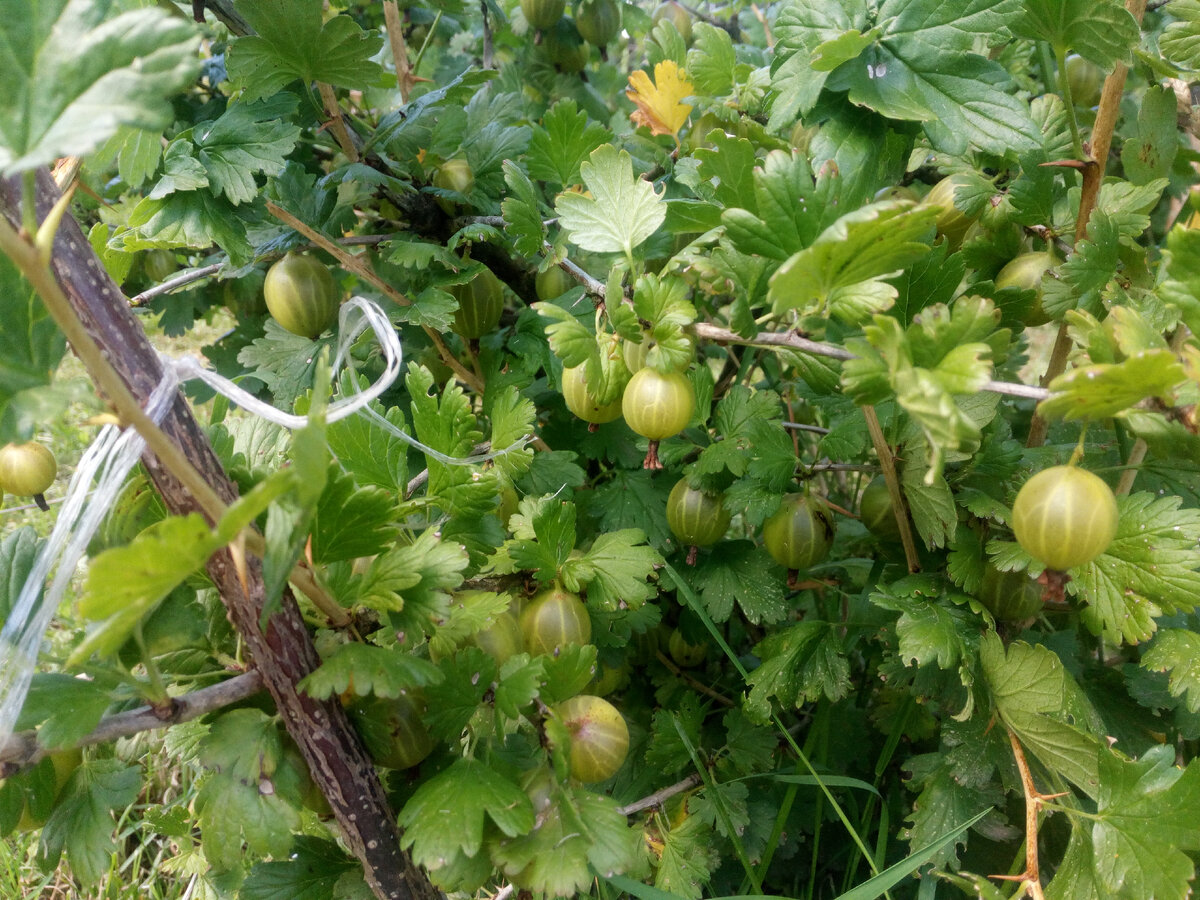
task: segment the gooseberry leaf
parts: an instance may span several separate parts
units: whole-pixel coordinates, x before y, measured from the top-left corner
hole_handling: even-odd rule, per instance
[[[769,719],[771,698],[776,698],[785,709],[797,708],[804,703],[815,703],[823,697],[835,702],[846,696],[850,689],[849,666],[841,640],[829,623],[813,620],[807,620],[769,636],[755,647],[755,652],[762,660],[761,665],[750,673],[747,680],[752,687],[745,708],[751,719],[761,723]]]
[[[231,78],[244,89],[243,99],[247,102],[270,97],[298,78],[306,83],[317,81],[348,88],[363,89],[375,84],[381,73],[380,66],[371,59],[382,47],[380,36],[366,34],[349,15],[335,15],[323,23],[321,0],[241,0],[237,8],[257,34],[233,40],[226,56],[226,66]]]
[[[545,326],[545,333],[551,349],[567,368],[574,368],[598,357],[599,353],[596,337],[576,316],[571,310],[565,309],[550,301],[542,301],[531,305],[542,317],[548,320]]]
[[[56,418],[60,408],[65,408],[71,400],[52,384],[52,374],[65,353],[65,339],[46,309],[6,256],[0,255],[0,320],[6,324],[0,331],[0,441],[7,442],[27,438],[34,428]]]
[[[396,537],[397,529],[394,520],[395,496],[382,488],[371,486],[358,487],[350,475],[334,464],[330,469],[328,478],[313,515],[311,538],[312,561],[320,564],[373,556],[385,550]]]
[[[170,96],[190,84],[199,68],[196,53],[200,38],[192,25],[159,9],[136,9],[110,16],[115,4],[90,0],[54,0],[50,4],[8,0],[0,11],[6,35],[0,50],[0,174],[10,175],[53,163],[58,157],[89,155],[125,126],[159,132],[172,122]]]
[[[1161,630],[1141,660],[1141,666],[1149,670],[1169,673],[1168,687],[1172,696],[1184,698],[1189,712],[1200,712],[1200,635],[1183,629],[1174,628]]]
[[[753,194],[743,194],[737,204],[723,211],[722,220],[732,245],[742,254],[765,257],[770,260],[783,262],[811,244],[825,227],[837,219],[838,211],[835,194],[838,178],[825,177],[815,182],[807,158],[801,154],[790,154],[777,150],[769,153],[761,167],[753,169]]]
[[[576,536],[576,510],[574,504],[548,497],[539,501],[533,513],[524,520],[529,524],[515,529],[515,538],[506,545],[509,557],[518,568],[530,570],[539,581],[546,582],[553,580],[575,546]],[[522,502],[522,514],[526,507]]]
[[[789,258],[771,278],[769,298],[777,314],[794,309],[801,316],[819,313],[827,309],[851,325],[859,324],[870,311],[880,311],[891,305],[898,293],[893,286],[876,280],[907,267],[929,252],[929,244],[924,242],[932,235],[934,210],[916,209],[893,203],[872,204],[845,215],[823,232],[810,246]],[[867,311],[849,298],[848,292],[875,281]]]
[[[696,900],[703,895],[703,887],[708,881],[711,873],[719,863],[720,857],[713,838],[712,827],[696,816],[688,816],[679,824],[661,835],[661,849],[655,848],[660,854],[654,880],[655,887],[673,896]]]
[[[702,177],[711,181],[714,187],[713,197],[727,209],[748,206],[757,208],[754,198],[756,157],[753,143],[743,138],[733,137],[718,129],[711,136],[712,147],[700,147],[693,154],[699,162],[699,172]]]
[[[464,758],[422,783],[400,812],[399,823],[403,831],[402,846],[410,848],[415,862],[434,871],[459,852],[473,857],[482,848],[485,822],[490,820],[502,833],[511,837],[526,833],[534,827],[534,811],[531,801],[518,785],[481,762]]]
[[[518,446],[532,434],[537,411],[533,403],[522,396],[514,385],[501,390],[492,402],[489,412],[491,420],[491,445],[493,451],[506,451],[494,459],[494,466],[512,480],[530,468],[533,457],[533,449],[527,446]]]
[[[1121,160],[1127,179],[1136,184],[1144,184],[1169,174],[1178,151],[1178,143],[1175,139],[1176,123],[1176,101],[1174,93],[1158,86],[1153,86],[1144,94],[1138,114],[1136,132],[1128,137],[1121,150]]]
[[[1101,785],[1094,817],[1077,823],[1061,866],[1047,892],[1047,897],[1060,898],[1156,897],[1185,899],[1196,868],[1189,855],[1200,849],[1200,827],[1191,812],[1200,801],[1200,767],[1194,760],[1184,768],[1177,767],[1171,746],[1155,745],[1134,762],[1105,751],[1099,758]]]
[[[239,895],[242,900],[327,900],[332,897],[342,900],[345,895],[334,890],[347,875],[358,875],[359,865],[334,842],[307,835],[297,837],[288,858],[256,862],[239,889]]]
[[[199,760],[210,772],[200,787],[195,802],[200,821],[205,858],[218,870],[228,870],[243,863],[247,849],[261,855],[286,856],[300,824],[299,810],[284,798],[299,793],[299,774],[283,763],[283,746],[279,727],[262,710],[238,709],[222,713],[199,744]],[[289,779],[290,784],[276,786],[277,778]]]
[[[283,171],[287,155],[293,150],[301,130],[287,120],[295,113],[298,102],[295,96],[283,95],[259,103],[240,103],[232,105],[215,121],[196,126],[177,137],[167,152],[180,144],[184,145],[201,165],[214,192],[224,195],[234,205],[250,202],[259,196],[259,188],[254,176],[258,174],[274,175]]]
[[[1081,366],[1060,376],[1050,383],[1051,396],[1038,405],[1039,414],[1049,419],[1082,420],[1092,421],[1111,417],[1135,406],[1143,400],[1156,397],[1168,405],[1173,405],[1175,389],[1185,381],[1185,372],[1176,355],[1169,350],[1142,350],[1123,362]]]
[[[1098,760],[1104,747],[1100,739],[1065,721],[1065,697],[1079,690],[1074,684],[1068,685],[1068,677],[1059,656],[1045,646],[1034,646],[1018,640],[1005,648],[995,631],[984,633],[980,648],[981,666],[996,712],[1025,748],[1032,752],[1042,764],[1068,779],[1091,797],[1096,797],[1099,784]]]
[[[510,160],[505,160],[501,165],[508,190],[501,204],[506,230],[514,239],[513,244],[515,251],[531,257],[541,253],[546,239],[546,231],[536,190],[524,172]]]
[[[1114,62],[1131,63],[1131,49],[1138,43],[1139,25],[1120,0],[1021,0],[1025,14],[1013,17],[1007,23],[1015,35],[1037,41],[1045,41],[1056,50],[1064,52],[1071,50],[1107,70]]]
[[[530,142],[527,162],[529,177],[564,187],[579,183],[580,167],[596,149],[608,143],[610,135],[607,129],[590,119],[586,112],[579,110],[574,100],[564,99],[555,103],[545,114],[540,128],[535,128]]]
[[[906,768],[913,773],[912,783],[920,785],[920,792],[913,804],[913,812],[905,836],[912,847],[924,847],[946,834],[961,827],[983,811],[1004,805],[1004,792],[995,784],[964,783],[944,755],[930,755],[914,757],[906,763]],[[956,840],[952,840],[930,859],[935,866],[958,864],[960,846],[967,846],[968,834],[964,831]]]
[[[385,698],[396,698],[412,689],[438,683],[443,680],[443,673],[430,662],[395,648],[387,648],[355,642],[339,646],[322,661],[321,665],[298,683],[297,688],[317,700],[350,693],[356,696],[372,695]]]
[[[1170,6],[1168,12],[1174,20],[1165,28],[1159,43],[1160,50],[1167,59],[1193,70],[1200,69],[1200,0],[1176,0]]]
[[[752,624],[769,624],[784,620],[791,609],[786,600],[786,580],[778,576],[778,568],[763,549],[744,541],[721,541],[693,567],[689,567],[683,572],[713,621],[719,623],[727,621],[732,614],[736,604]]]
[[[693,24],[692,45],[687,54],[687,72],[697,94],[711,96],[724,96],[731,93],[735,84],[737,57],[729,31],[699,21]]]
[[[634,177],[631,157],[627,152],[606,144],[593,151],[581,166],[581,178],[591,196],[569,191],[559,195],[556,202],[556,211],[568,239],[581,248],[594,252],[623,253],[630,257],[634,249],[654,234],[665,219],[667,207],[650,182]]]
[[[215,535],[201,515],[194,513],[186,516],[169,517],[148,527],[126,546],[109,549],[93,559],[89,567],[79,608],[83,617],[100,623],[72,653],[72,659],[82,663],[94,652],[107,657],[116,652],[130,635],[137,624],[160,601],[187,577],[203,567],[210,555],[224,543]]]
[[[389,431],[378,421],[370,416],[361,414],[343,418],[326,426],[330,451],[337,460],[353,473],[354,479],[360,485],[377,487],[396,494],[407,485],[406,459],[409,445]],[[404,415],[398,408],[392,407],[381,413],[379,404],[375,403],[369,408],[395,429],[404,430]]]
[[[41,861],[52,866],[62,852],[66,851],[73,875],[86,885],[94,884],[110,871],[111,861],[118,849],[114,834],[113,811],[124,809],[135,801],[142,786],[142,776],[139,767],[128,766],[116,759],[96,759],[87,762],[76,769],[55,802],[55,807],[42,831],[40,853]]]
[[[420,633],[431,631],[435,622],[445,618],[448,612],[451,591],[460,585],[469,560],[465,547],[456,541],[441,538],[435,529],[429,528],[410,544],[397,546],[376,558],[362,578],[356,601],[370,608],[403,615],[392,619]]]
[[[1138,643],[1151,637],[1156,627],[1154,620],[1158,615],[1192,611],[1200,594],[1200,549],[1200,510],[1182,507],[1181,498],[1142,492],[1117,498],[1119,517],[1117,534],[1105,552],[1094,561],[1073,571],[1068,590],[1086,603],[1080,616],[1092,633],[1105,635],[1108,639]]]
[[[645,534],[639,529],[626,529],[621,531],[601,533],[580,558],[565,561],[562,568],[563,583],[569,590],[578,591],[586,584],[589,603],[606,610],[625,608],[636,609],[658,594],[657,588],[648,583],[656,568],[663,561],[658,552],[645,544]]]

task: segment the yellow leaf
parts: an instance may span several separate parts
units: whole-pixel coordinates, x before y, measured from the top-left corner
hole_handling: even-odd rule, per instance
[[[693,107],[680,101],[695,92],[694,86],[673,60],[664,60],[655,65],[653,83],[646,71],[638,70],[629,75],[630,88],[626,96],[639,107],[630,116],[635,125],[646,125],[654,135],[670,135],[677,138],[678,132],[687,120]]]

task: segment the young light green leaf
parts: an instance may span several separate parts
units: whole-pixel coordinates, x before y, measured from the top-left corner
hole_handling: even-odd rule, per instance
[[[311,544],[313,561],[321,564],[364,557],[372,557],[388,548],[398,532],[394,521],[395,507],[394,495],[381,488],[371,486],[357,487],[351,476],[334,465],[318,502],[312,519]]]
[[[1148,398],[1158,398],[1169,406],[1174,405],[1175,390],[1185,382],[1186,376],[1183,368],[1175,354],[1169,350],[1144,350],[1119,363],[1082,366],[1059,376],[1050,384],[1051,396],[1038,405],[1039,414],[1049,419],[1082,420],[1092,421],[1108,418],[1133,407]]]
[[[502,168],[508,191],[501,204],[501,211],[504,218],[506,231],[514,237],[514,250],[532,258],[542,252],[546,237],[546,231],[536,190],[524,172],[510,160],[504,160]]]
[[[237,8],[257,34],[235,39],[227,52],[226,64],[230,77],[244,87],[243,99],[247,102],[270,97],[295,80],[324,82],[342,87],[362,89],[370,86],[379,78],[380,66],[371,59],[382,47],[381,37],[366,34],[349,15],[336,15],[323,23],[321,0],[242,0]]]
[[[917,209],[894,203],[870,204],[844,216],[828,228],[807,248],[789,258],[771,278],[769,297],[777,313],[796,309],[800,316],[821,313],[835,296],[835,292],[884,277],[911,264],[929,252],[929,244],[924,242],[932,235],[933,210]],[[893,286],[881,283],[877,299],[886,308],[898,294]],[[847,324],[859,324],[865,315],[846,317]]]
[[[48,4],[5,2],[3,9],[5,39],[0,48],[0,174],[9,175],[50,164],[60,157],[86,155],[101,146],[124,126],[160,132],[173,120],[169,97],[189,85],[200,67],[196,52],[200,37],[189,23],[158,9],[136,9],[108,18],[111,4],[77,0],[56,0]]]
[[[422,633],[432,630],[434,622],[444,618],[448,612],[449,592],[462,583],[462,571],[469,563],[465,547],[454,541],[441,539],[434,529],[428,529],[411,544],[398,546],[375,559],[364,576],[358,594],[357,601],[375,610],[403,613],[405,624]]]
[[[704,22],[693,23],[692,45],[687,54],[687,72],[697,94],[718,97],[730,94],[734,88],[737,58],[729,32]]]
[[[106,657],[116,652],[129,636],[136,625],[157,603],[186,578],[202,567],[222,542],[215,536],[201,515],[194,513],[188,516],[172,517],[151,525],[126,546],[110,549],[95,558],[88,570],[80,606],[80,613],[90,620],[103,622],[72,652],[72,659],[82,663],[94,652]]]
[[[667,207],[650,182],[634,177],[631,158],[627,152],[606,143],[591,153],[588,160],[581,165],[581,177],[591,197],[573,191],[560,194],[556,202],[556,210],[569,240],[588,251],[622,253],[630,257],[634,249],[655,233],[665,219]]]
[[[562,572],[564,583],[570,590],[577,590],[586,584],[589,603],[601,609],[612,610],[625,607],[636,609],[657,595],[657,588],[648,583],[661,559],[657,551],[645,544],[645,534],[638,529],[627,529],[620,531],[600,534],[589,549],[577,560],[566,561]]]

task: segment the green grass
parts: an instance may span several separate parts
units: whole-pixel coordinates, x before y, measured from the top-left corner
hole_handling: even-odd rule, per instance
[[[66,863],[45,872],[39,864],[39,832],[13,834],[0,841],[0,898],[28,900],[225,900],[229,895],[216,889],[205,876],[207,869],[189,826],[180,834],[167,824],[166,810],[189,806],[195,795],[194,773],[174,762],[163,746],[163,732],[153,732],[87,753],[115,754],[128,763],[143,767],[144,790],[135,803],[115,816],[116,850],[108,873],[96,884],[84,889],[74,880]],[[45,513],[23,498],[7,497],[0,511],[0,538],[28,524],[42,536],[49,535],[76,464],[98,431],[86,421],[106,409],[79,362],[68,354],[55,377],[59,384],[75,387],[78,398],[60,420],[46,424],[34,437],[52,449],[59,463],[59,475],[46,497],[52,512]],[[195,354],[232,326],[228,314],[219,314],[209,323],[201,322],[183,338],[168,339],[148,322],[148,332],[155,348],[174,355]],[[59,649],[77,637],[84,625],[74,613],[75,596],[69,592],[51,629],[50,642]],[[190,822],[190,813],[180,819]]]

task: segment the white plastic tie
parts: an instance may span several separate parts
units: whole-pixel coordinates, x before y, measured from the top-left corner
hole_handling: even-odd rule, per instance
[[[135,429],[105,426],[84,454],[71,479],[51,535],[42,547],[0,634],[0,744],[11,735],[29,688],[41,642],[92,538],[119,495],[146,445]],[[445,465],[475,465],[523,448],[532,438],[527,435],[508,447],[467,457],[452,457],[426,445],[392,424],[368,405],[390,388],[400,376],[403,354],[399,336],[380,307],[368,298],[352,297],[339,310],[338,341],[332,365],[334,376],[343,364],[351,371],[348,394],[327,406],[325,421],[331,423],[355,414],[364,415],[384,431]],[[163,376],[146,404],[146,414],[159,425],[174,400],[180,383],[197,378],[252,415],[293,431],[308,425],[307,417],[286,413],[248,393],[230,380],[206,368],[197,357],[162,357]],[[365,389],[360,389],[350,349],[368,329],[373,332],[382,350],[385,367],[379,378]],[[42,591],[52,570],[55,574],[48,588]]]

